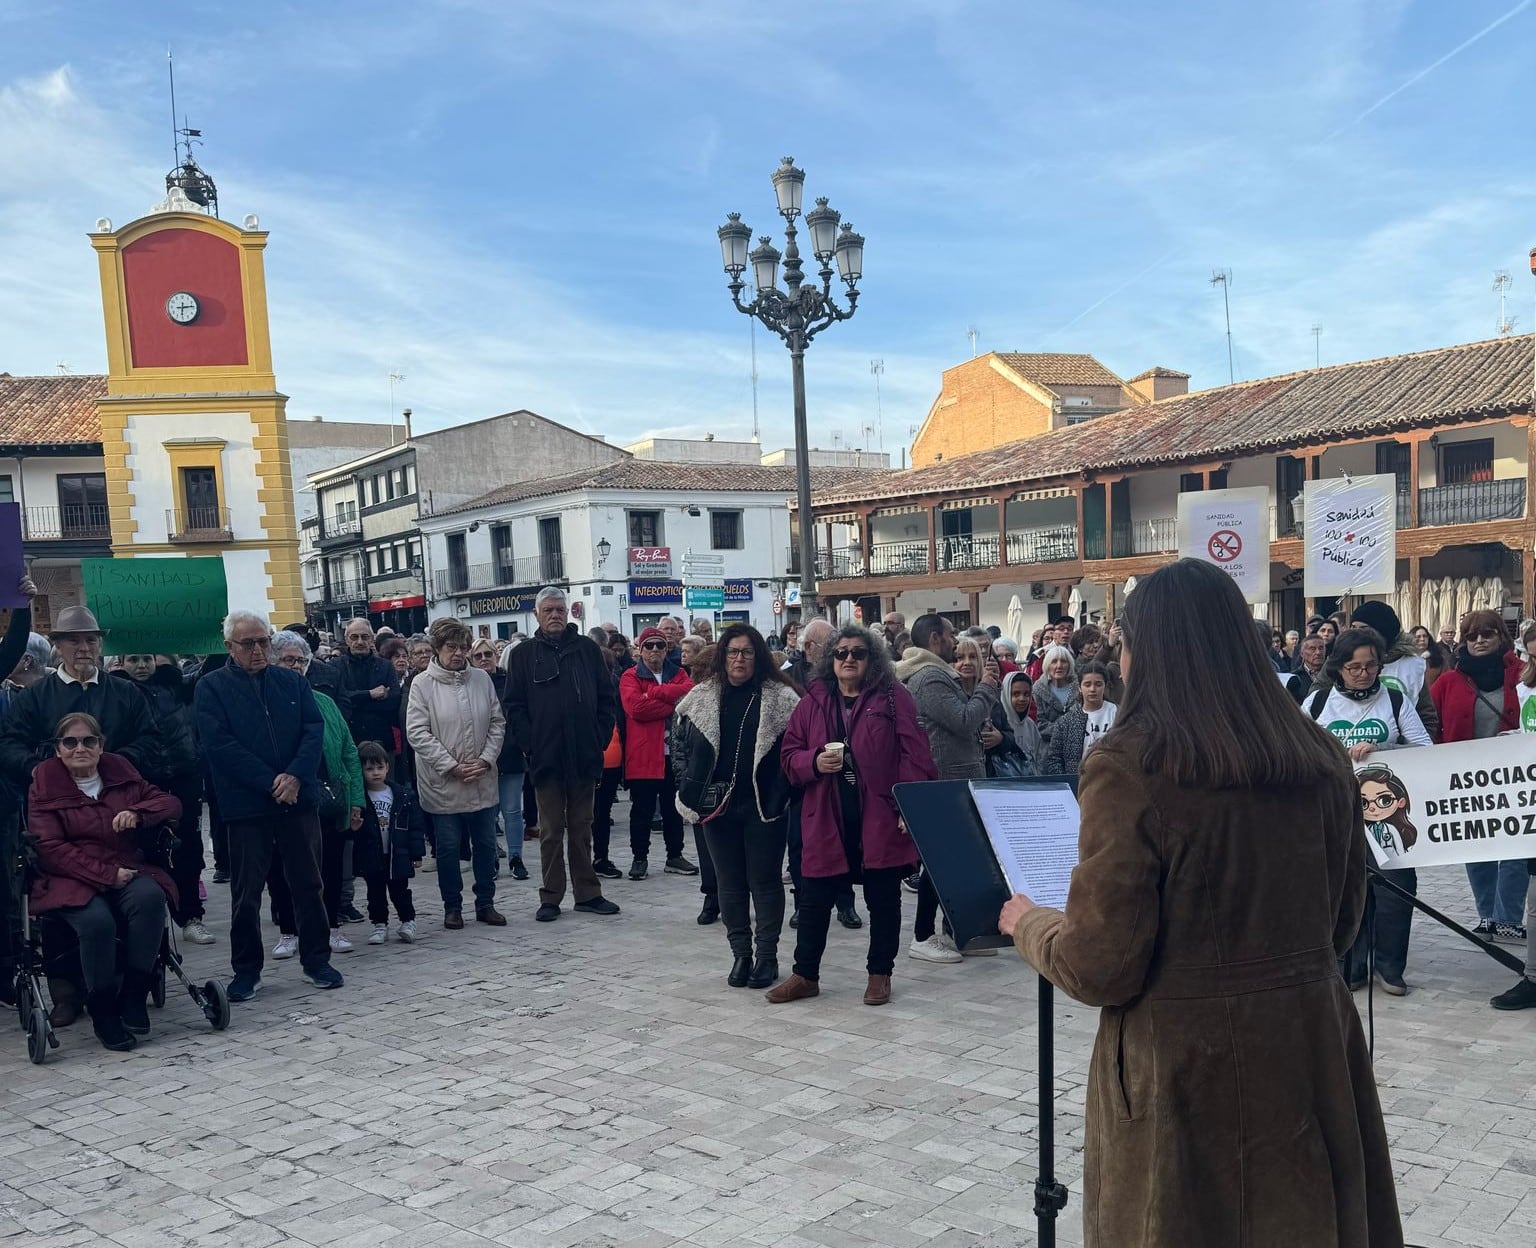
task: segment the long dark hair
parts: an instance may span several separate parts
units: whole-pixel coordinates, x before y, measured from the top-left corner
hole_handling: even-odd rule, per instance
[[[869,655],[863,688],[874,689],[881,688],[896,678],[890,655],[882,639],[871,630],[857,624],[847,624],[840,628],[836,635],[826,643],[820,659],[811,675],[812,680],[821,680],[835,687],[837,683],[834,654],[840,642],[851,641],[868,649]]]
[[[1127,601],[1120,620],[1124,646],[1131,660],[1115,730],[1116,737],[1134,739],[1145,769],[1187,787],[1230,788],[1307,784],[1341,770],[1345,761],[1338,743],[1299,712],[1260,643],[1241,593],[1230,576],[1206,562],[1182,558],[1141,581]]]
[[[754,650],[754,670],[750,683],[760,687],[765,683],[775,682],[788,685],[778,665],[774,663],[763,636],[752,625],[736,622],[728,625],[722,630],[714,645],[715,650],[714,659],[709,671],[709,679],[713,681],[722,689],[729,685],[727,651],[731,642],[738,638],[746,638]]]
[[[1384,664],[1386,647],[1385,639],[1374,629],[1360,624],[1342,632],[1335,641],[1325,661],[1323,672],[1325,677],[1334,687],[1342,690],[1344,686],[1342,667],[1351,660],[1356,650],[1369,646],[1374,650],[1377,664]]]

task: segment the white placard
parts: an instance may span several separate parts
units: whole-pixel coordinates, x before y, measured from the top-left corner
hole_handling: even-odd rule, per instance
[[[1069,785],[1010,785],[1005,782],[971,781],[969,789],[995,855],[1012,892],[1025,894],[1040,905],[1065,908],[1072,872],[1078,862],[1080,812],[1077,799]]]
[[[1396,591],[1396,477],[1390,473],[1370,476],[1308,481],[1304,484],[1304,585],[1307,596],[1388,593]]]
[[[1271,593],[1270,556],[1269,489],[1261,486],[1199,491],[1180,494],[1176,508],[1179,557],[1196,559],[1213,564],[1230,574],[1249,604],[1268,604]]]

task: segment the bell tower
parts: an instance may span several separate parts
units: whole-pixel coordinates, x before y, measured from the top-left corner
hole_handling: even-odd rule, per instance
[[[222,555],[232,606],[265,610],[277,625],[303,617],[297,533],[290,477],[285,395],[277,391],[271,357],[263,257],[268,236],[252,214],[238,227],[219,218],[214,183],[191,156],[195,130],[177,130],[186,152],[166,179],[166,197],[147,214],[117,229],[103,217],[89,237],[98,257],[108,361],[107,395],[98,402],[114,556]]]

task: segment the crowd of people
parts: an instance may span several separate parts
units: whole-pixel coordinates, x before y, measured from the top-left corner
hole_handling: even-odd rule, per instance
[[[264,901],[278,933],[271,959],[298,959],[304,980],[321,989],[343,986],[333,956],[354,951],[349,925],[368,924],[367,944],[415,943],[419,925],[411,884],[419,871],[435,876],[445,929],[506,924],[497,889],[528,879],[524,840],[539,842],[537,922],[556,922],[564,911],[617,916],[603,884],[627,874],[611,857],[618,792],[628,790],[629,881],[648,879],[656,824],[666,873],[700,878],[699,925],[722,924],[729,951],[728,986],[764,989],[774,1005],[816,996],[831,922],[863,929],[854,889],[862,891],[868,929],[866,1003],[885,1004],[902,946],[902,891],[917,895],[908,957],[942,965],[996,952],[959,950],[892,795],[902,781],[1073,774],[1114,729],[1125,686],[1120,628],[1058,620],[1020,644],[993,629],[958,629],[944,616],[887,614],[878,630],[814,618],[766,638],[750,625],[666,617],[631,640],[607,625],[581,631],[560,588],[538,592],[533,635],[493,641],[446,617],[408,638],[352,619],[335,651],[303,624],[276,631],[259,612],[233,610],[224,621],[224,654],[102,656],[103,634],[87,607],[65,608],[45,639],[29,632],[29,612],[15,611],[0,651],[6,670],[0,749],[8,862],[23,818],[35,849],[34,914],[55,911],[74,935],[46,937],[54,1025],[70,1025],[85,1007],[103,1044],[123,1049],[142,1033],[145,980],[167,918],[191,945],[218,941],[205,921],[205,808],[216,884],[231,888],[229,999],[246,1002],[259,991],[269,951],[261,933]],[[1489,736],[1519,727],[1521,704],[1536,691],[1536,659],[1522,664],[1498,612],[1472,612],[1452,651],[1421,629],[1404,630],[1389,605],[1366,600],[1351,614],[1309,620],[1304,635],[1258,627],[1263,653],[1298,710],[1324,726],[1358,763],[1376,750]],[[1468,866],[1481,935],[1525,942],[1526,863]],[[1363,929],[1374,934],[1375,975],[1386,992],[1404,994],[1411,906],[1382,889]],[[1536,1005],[1536,968],[1494,1004],[1505,1009]],[[1365,984],[1366,935],[1340,962],[1351,988]],[[20,897],[9,896],[3,929],[12,954]],[[779,970],[785,924],[795,935],[790,974]],[[174,829],[159,853],[143,829]],[[1390,876],[1412,894],[1412,870]],[[1391,725],[1384,740],[1358,727]],[[367,915],[354,903],[361,879]]]

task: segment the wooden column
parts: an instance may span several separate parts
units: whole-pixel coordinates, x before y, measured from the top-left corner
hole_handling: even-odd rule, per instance
[[[980,595],[979,591],[968,591],[968,606],[971,622],[973,626],[979,623],[979,605]]]
[[[1105,559],[1115,559],[1114,540],[1115,527],[1114,522],[1114,508],[1115,480],[1103,480],[1105,499]]]
[[[1117,613],[1117,603],[1116,586],[1112,581],[1105,585],[1105,593],[1106,603],[1104,624],[1106,628],[1113,623]]]
[[[937,505],[931,505],[927,508],[928,528],[928,573],[931,577],[937,573],[937,542],[938,520],[939,511]]]
[[[1075,542],[1077,557],[1081,560],[1086,558],[1084,527],[1084,486],[1080,485],[1076,488],[1074,496],[1076,509],[1076,531]]]
[[[994,506],[997,514],[998,536],[999,545],[997,566],[1006,569],[1008,565],[1006,518],[1006,497],[994,499]]]
[[[1416,618],[1419,608],[1421,585],[1420,556],[1408,556],[1408,583],[1411,590],[1413,619],[1405,619],[1401,621],[1403,629],[1407,631],[1419,622]],[[1415,500],[1418,492],[1414,489]]]
[[[1420,456],[1423,439],[1415,436],[1409,444],[1410,454],[1410,495],[1409,528],[1416,529],[1420,525],[1419,506]]]
[[[862,566],[862,575],[867,577],[871,574],[872,546],[872,518],[874,509],[870,506],[860,510],[861,523],[860,530],[860,555]]]

